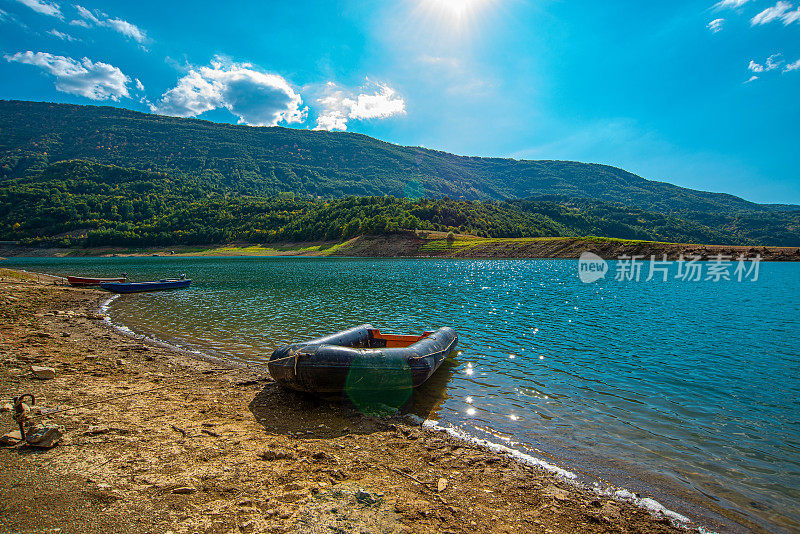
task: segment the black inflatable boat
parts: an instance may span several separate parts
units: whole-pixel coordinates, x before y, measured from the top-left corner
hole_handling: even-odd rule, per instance
[[[283,346],[272,353],[268,366],[271,375],[281,386],[298,391],[323,394],[331,394],[357,390],[393,390],[408,389],[421,385],[436,371],[442,362],[456,348],[458,337],[453,328],[445,327],[418,335],[404,335],[382,334],[370,324],[364,324],[341,332],[309,341]]]

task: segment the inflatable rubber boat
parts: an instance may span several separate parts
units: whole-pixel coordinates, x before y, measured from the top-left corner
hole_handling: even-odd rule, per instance
[[[421,335],[405,335],[383,334],[368,323],[341,332],[309,341],[280,347],[273,352],[268,363],[270,373],[277,383],[289,389],[308,393],[331,394],[357,390],[392,390],[409,389],[421,385],[436,371],[442,362],[456,348],[458,336],[452,328],[444,327],[432,332],[425,332]]]

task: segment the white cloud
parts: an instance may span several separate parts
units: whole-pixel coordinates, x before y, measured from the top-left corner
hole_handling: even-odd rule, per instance
[[[773,70],[779,67],[784,61],[779,57],[783,54],[777,53],[768,57],[766,61],[765,67],[767,71]]]
[[[23,23],[15,16],[1,9],[0,10],[0,22],[6,22],[15,24],[27,30],[27,26]]]
[[[131,80],[118,68],[102,62],[94,62],[85,57],[81,61],[69,57],[54,55],[49,53],[28,51],[4,56],[7,61],[37,66],[56,78],[55,86],[57,90],[86,97],[93,100],[106,100],[110,99],[116,101],[123,97],[129,97],[127,83]]]
[[[62,40],[69,41],[76,41],[79,40],[70,35],[66,33],[59,31],[55,29],[50,29],[52,30],[47,31],[47,33]]]
[[[394,90],[386,85],[380,84],[378,91],[372,94],[359,94],[354,102],[347,100],[344,103],[350,107],[350,112],[349,117],[355,119],[361,119],[384,118],[397,114],[401,114],[405,112],[405,102]]]
[[[754,73],[763,73],[779,69],[784,63],[780,53],[776,53],[768,57],[763,65],[751,60],[747,68]],[[781,71],[783,73],[794,71],[800,69],[800,59],[799,59],[791,63],[786,64]],[[747,83],[759,78],[757,76],[753,76]]]
[[[722,0],[713,7],[717,9],[730,8],[737,8],[749,2],[751,0]]]
[[[193,68],[183,77],[179,79],[177,85],[163,94],[159,102],[150,106],[153,112],[182,117],[196,116],[204,112],[219,108],[226,108],[239,118],[239,123],[257,126],[273,126],[279,123],[300,123],[305,120],[308,108],[301,108],[302,100],[300,96],[283,77],[275,74],[265,73],[255,70],[251,64],[224,63],[222,59],[216,58],[209,67]]]
[[[106,20],[106,24],[117,32],[130,38],[141,44],[146,41],[146,37],[145,32],[133,24],[118,18]]]
[[[63,16],[60,10],[60,6],[54,2],[48,2],[44,0],[17,0],[18,2],[23,4],[35,11],[42,14],[63,19]]]
[[[783,70],[784,73],[800,69],[800,59],[799,59],[795,61],[795,62],[787,64]]]
[[[357,92],[340,89],[332,82],[328,82],[325,89],[325,95],[317,100],[323,108],[318,118],[315,129],[330,130],[347,130],[347,122],[351,119],[362,120],[367,119],[384,118],[405,113],[405,101],[397,92],[386,84],[369,82]]]
[[[748,69],[755,73],[760,73],[777,69],[783,62],[781,58],[782,53],[777,53],[772,55],[767,58],[764,64],[759,64],[752,60],[749,62]]]
[[[327,87],[328,96],[317,99],[317,102],[322,105],[323,110],[318,117],[315,129],[320,130],[326,130],[330,131],[335,130],[345,131],[347,127],[348,116],[349,112],[342,104],[345,97],[343,92],[339,90],[335,90],[335,84],[328,82]]]
[[[784,25],[788,25],[800,21],[800,6],[793,11],[788,12],[783,15],[781,19]]]
[[[724,18],[719,18],[709,22],[706,27],[713,33],[717,33],[723,29],[723,24],[725,20]]]
[[[794,11],[790,11],[793,6],[791,3],[780,0],[775,5],[760,12],[751,19],[751,25],[762,25],[770,23],[777,20],[781,20],[784,25],[788,25],[799,20],[800,20],[800,7]]]
[[[759,79],[759,77],[755,75],[754,75],[745,82],[743,83],[750,83],[754,81]]]
[[[221,107],[221,96],[213,83],[207,80],[197,71],[191,70],[188,74],[180,79],[175,87],[164,93],[159,104],[153,106],[152,111],[158,113],[169,115],[185,117],[195,116],[207,111]]]
[[[141,81],[137,78],[136,80],[135,78],[135,85],[138,91],[144,91],[144,86]]]
[[[75,5],[76,9],[81,17],[85,19],[89,22],[97,25],[101,25],[101,21],[89,10],[79,5]]]
[[[463,68],[462,63],[459,59],[453,57],[441,56],[435,56],[424,54],[418,58],[419,62],[429,65],[444,67],[453,70],[460,70]]]
[[[146,33],[134,24],[119,18],[112,19],[106,14],[99,11],[91,11],[79,5],[75,5],[78,13],[84,20],[75,20],[70,23],[90,28],[92,24],[103,27],[109,28],[141,44],[147,41]]]

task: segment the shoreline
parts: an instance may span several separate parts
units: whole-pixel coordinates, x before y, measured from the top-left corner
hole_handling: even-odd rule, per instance
[[[437,433],[443,433],[458,441],[463,442],[492,454],[511,457],[517,462],[546,472],[584,492],[600,497],[610,498],[632,504],[653,514],[657,517],[669,519],[673,525],[685,532],[697,531],[703,534],[715,534],[714,528],[718,528],[730,519],[723,509],[712,509],[686,497],[678,497],[679,493],[662,492],[660,499],[669,496],[688,509],[685,515],[675,511],[653,497],[644,497],[639,493],[615,485],[591,473],[563,466],[563,459],[554,457],[550,460],[544,459],[547,455],[537,456],[523,450],[471,434],[448,422],[420,418],[414,413],[398,413],[392,418]],[[252,365],[244,361],[209,354],[189,343],[182,345],[162,339],[150,333],[138,332],[123,324],[114,323],[109,314],[104,321],[119,333],[149,344],[167,348],[191,358],[199,358],[204,361],[236,366],[241,369],[261,371],[267,374],[266,366]],[[655,482],[639,477],[638,482],[643,483],[652,493],[670,486],[660,486],[665,481]],[[719,531],[746,532],[740,523],[734,523],[731,529]],[[690,518],[701,517],[711,521],[704,526]],[[123,295],[114,295],[105,301],[110,303]],[[749,524],[751,531],[759,531],[759,525]]]
[[[418,448],[429,460],[429,465],[442,472],[455,470],[456,474],[446,477],[452,487],[454,480],[463,475],[462,470],[469,470],[476,465],[483,469],[482,473],[476,469],[472,474],[472,480],[465,487],[476,486],[484,491],[489,487],[488,494],[499,493],[506,497],[506,507],[516,509],[515,513],[505,515],[507,529],[497,531],[514,532],[544,531],[548,529],[563,532],[570,531],[578,524],[584,531],[626,531],[633,526],[644,532],[680,532],[685,530],[672,525],[669,520],[670,511],[659,510],[654,501],[646,499],[635,506],[629,502],[633,495],[623,490],[614,495],[608,495],[604,497],[588,488],[565,481],[563,477],[554,476],[532,465],[526,465],[510,458],[508,454],[487,453],[483,447],[475,447],[473,443],[465,442],[463,437],[459,438],[452,435],[448,437],[442,434],[453,434],[444,427],[432,433],[429,428],[437,426],[435,422],[429,421],[422,425],[409,425],[408,421],[395,418],[379,420],[339,409],[331,405],[329,409],[330,413],[324,414],[323,420],[333,419],[344,420],[347,425],[336,439],[349,438],[357,449],[375,445],[374,441],[378,441],[378,448],[389,446],[386,451],[378,450],[371,451],[376,460],[382,465],[388,460],[387,456],[399,463],[400,470],[406,467],[410,473],[416,473],[410,467],[418,468],[420,462],[410,454],[401,454],[400,458],[391,453],[392,445],[404,445],[398,449]],[[29,279],[15,283],[3,282],[0,286],[5,303],[8,303],[6,295],[22,288],[37,295],[41,301],[55,298],[68,306],[68,310],[55,310],[62,313],[51,314],[53,310],[43,311],[27,310],[33,312],[33,324],[28,325],[30,332],[25,336],[19,336],[20,332],[16,332],[16,338],[22,338],[22,349],[26,345],[25,340],[32,336],[36,339],[44,339],[45,348],[56,349],[46,340],[59,340],[48,332],[62,320],[68,323],[68,331],[77,327],[82,330],[88,343],[99,336],[115,345],[122,342],[122,346],[108,347],[101,347],[103,353],[92,357],[87,356],[81,361],[60,362],[68,372],[73,367],[101,367],[111,366],[116,376],[113,389],[123,388],[130,389],[138,385],[140,380],[145,381],[149,375],[153,375],[153,370],[163,364],[197,376],[203,382],[210,380],[214,382],[207,387],[219,397],[214,403],[224,402],[224,392],[233,384],[235,388],[241,384],[248,384],[246,397],[255,396],[249,407],[255,418],[262,425],[242,425],[249,428],[238,428],[239,433],[246,434],[251,441],[267,442],[268,450],[275,450],[275,441],[290,449],[299,445],[308,446],[330,445],[330,437],[308,438],[302,433],[320,434],[320,431],[308,431],[306,427],[289,430],[283,427],[283,432],[271,432],[266,426],[252,407],[258,397],[266,394],[270,401],[264,404],[271,412],[277,407],[287,410],[295,410],[298,401],[305,406],[310,402],[313,407],[311,411],[319,411],[321,401],[303,398],[298,400],[296,395],[278,391],[271,380],[253,373],[251,369],[238,368],[225,372],[236,374],[236,379],[215,381],[211,378],[207,379],[203,378],[208,371],[209,362],[199,360],[197,353],[178,352],[174,348],[156,340],[153,344],[147,343],[133,332],[131,338],[112,328],[116,328],[107,317],[102,320],[78,320],[79,324],[74,324],[77,313],[84,312],[87,319],[93,311],[87,312],[89,308],[96,309],[109,304],[114,298],[102,298],[105,294],[92,290],[67,288],[62,286],[48,286]],[[311,501],[318,501],[321,494],[328,495],[333,488],[342,484],[351,477],[341,480],[336,477],[328,477],[328,483],[321,482],[305,485],[298,489],[296,483],[285,483],[283,489],[261,492],[262,504],[270,510],[269,503],[278,503],[277,508],[293,508],[288,517],[283,517],[285,513],[268,514],[263,517],[275,517],[280,519],[299,518],[304,512],[300,503],[307,507],[312,505]],[[3,351],[5,358],[0,376],[0,383],[5,382],[4,386],[11,386],[16,382],[16,386],[25,385],[34,388],[38,387],[45,391],[46,396],[56,398],[63,396],[64,392],[48,390],[56,381],[43,382],[30,379],[21,374],[14,373],[10,377],[7,372],[10,366],[32,359],[8,358],[8,342],[5,334],[9,329],[9,324],[3,325],[4,345]],[[421,523],[431,523],[432,515],[419,510],[419,506],[406,507],[405,501],[395,499],[392,509],[397,528],[401,529],[379,530],[389,532],[402,531],[403,526],[413,526],[413,531],[427,531],[427,527],[417,530]],[[464,524],[458,513],[452,510],[453,506],[447,505],[444,512],[435,514],[438,523],[433,532],[441,528],[457,531],[471,532],[488,518],[473,513],[473,519]],[[448,493],[446,489],[441,492],[433,492],[429,486],[436,486],[434,475],[428,485],[422,487],[411,479],[405,480],[411,486],[402,488],[402,492],[411,491],[410,502],[424,500],[426,507],[437,508],[444,500]],[[82,436],[87,436],[86,432],[74,434],[75,416],[69,416],[57,421],[67,427],[68,446],[74,444],[73,436],[80,440]],[[80,447],[72,449],[67,453],[58,454],[61,446],[56,447],[40,456],[45,457],[53,452],[60,456],[72,457],[69,463],[80,464],[84,460]],[[124,495],[131,489],[126,487],[118,489],[106,481],[98,483],[89,476],[85,484],[100,486],[112,493],[116,491]],[[510,480],[520,484],[518,490],[524,488],[529,490],[535,488],[540,491],[533,493],[537,498],[527,495],[527,491],[510,495],[506,486]],[[106,382],[104,378],[100,380],[96,379],[104,376],[104,371],[95,372],[74,373],[73,379],[80,383],[90,374],[94,377],[91,381]],[[253,528],[258,527],[254,532],[280,531],[269,521],[264,522],[259,520]],[[304,465],[299,467],[295,465],[292,471],[306,474],[306,478],[315,478],[311,475],[320,473],[320,469],[306,469]],[[491,508],[485,508],[485,512],[491,519],[485,526],[495,526],[499,518],[495,515],[497,511]],[[297,493],[300,489],[302,496],[293,495],[288,501],[280,499],[280,490]],[[311,461],[306,462],[310,465],[318,463],[315,459],[319,455],[324,459],[329,452],[323,451],[311,454]],[[359,464],[358,460],[351,458],[349,462],[333,462],[337,465],[344,467],[353,467]],[[349,519],[357,524],[361,521],[373,521],[357,513]],[[120,352],[129,360],[120,366],[118,359],[115,365],[112,360]],[[176,495],[188,495],[205,494],[206,492],[193,487],[190,493],[179,493]],[[24,465],[30,456],[21,455],[15,458],[11,451],[12,463],[19,459]],[[190,514],[191,521],[185,518],[184,522],[194,523],[195,527],[190,527],[187,531],[200,526],[196,524],[200,519]],[[97,350],[83,342],[80,347],[96,354]],[[192,411],[193,405],[184,405],[177,408],[188,413]],[[40,357],[43,351],[39,350],[40,358],[34,358],[37,362],[50,361],[52,357]],[[68,339],[74,335],[62,329],[60,335]],[[269,457],[283,455],[285,451],[272,453],[264,452]],[[206,437],[221,436],[215,431],[208,431]],[[651,510],[655,514],[646,513],[642,514],[642,505]],[[3,431],[8,431],[8,421],[3,421],[2,425]],[[97,386],[85,395],[93,395],[97,393]],[[68,398],[60,401],[70,405],[69,393],[65,393]],[[97,407],[98,414],[103,415],[104,406]],[[539,506],[531,507],[531,499],[535,500]],[[175,432],[173,424],[173,429],[166,432],[174,437]],[[104,384],[100,391],[108,389],[110,385]],[[569,523],[563,525],[561,520],[569,518]],[[530,516],[530,512],[533,508],[537,511],[534,516]],[[329,427],[324,422],[316,428]],[[50,473],[58,476],[65,475],[63,472]],[[9,391],[17,391],[12,387],[3,387]],[[356,429],[363,431],[365,426],[370,430],[359,433]],[[4,450],[0,455],[7,455],[10,451]],[[301,408],[299,416],[306,416]],[[184,431],[182,441],[186,442],[186,435]],[[520,522],[519,517],[530,517]],[[285,440],[290,440],[291,445],[286,445]],[[255,380],[256,390],[251,389]],[[220,361],[215,359],[214,364],[219,365]],[[76,473],[83,474],[80,469],[76,469]],[[236,508],[235,503],[226,503]],[[255,429],[256,437],[251,437]],[[403,482],[402,478],[393,482]],[[467,507],[471,512],[475,507]],[[141,403],[143,399],[139,399],[135,402]],[[121,432],[122,437],[129,434]],[[294,455],[292,459],[297,459],[298,455]],[[66,467],[62,461],[60,467]],[[108,336],[109,330],[114,335]],[[351,425],[357,428],[350,430]],[[180,384],[175,386],[180,390]],[[502,480],[497,480],[499,474]],[[205,431],[201,428],[201,435]],[[125,376],[129,373],[134,376]],[[37,463],[34,457],[33,464]],[[442,454],[443,450],[449,451]],[[118,498],[111,501],[117,502]],[[264,509],[258,508],[263,513]],[[290,450],[287,454],[293,454]],[[115,461],[113,457],[109,461]]]
[[[574,473],[542,459],[524,453],[510,447],[506,447],[462,432],[451,425],[447,426],[440,426],[438,420],[422,419],[411,413],[398,413],[395,417],[402,419],[407,419],[410,424],[426,428],[435,432],[441,432],[449,434],[456,439],[467,442],[479,443],[481,448],[493,450],[501,447],[508,450],[502,451],[516,457],[518,461],[542,469],[566,480],[577,480],[578,476]],[[148,334],[138,333],[127,326],[122,324],[115,323],[107,313],[108,307],[101,304],[100,310],[105,316],[104,320],[109,327],[115,330],[120,334],[150,345],[159,346],[183,355],[189,358],[195,358],[206,362],[232,366],[236,368],[250,370],[257,370],[268,373],[266,366],[258,366],[232,359],[212,356],[198,349],[187,349],[182,346],[172,343]],[[691,522],[688,518],[663,507],[665,515],[684,523]],[[121,295],[116,295],[103,302],[107,305]]]
[[[262,372],[268,373],[266,366],[253,365],[236,359],[213,356],[199,349],[188,349],[176,344],[145,333],[138,333],[126,325],[114,322],[108,313],[111,303],[122,295],[116,294],[100,302],[98,311],[105,316],[103,320],[111,329],[117,331],[120,335],[152,345],[162,347],[190,358],[195,358],[206,362],[232,366],[236,368],[251,370],[257,369]],[[444,432],[461,441],[480,443],[482,448],[498,451],[495,449],[505,449],[504,452],[516,457],[518,461],[540,468],[566,480],[577,480],[578,476],[573,472],[526,453],[467,434],[453,426],[440,426],[438,420],[422,419],[411,413],[402,414],[398,412],[397,417],[408,419],[411,424],[427,428],[436,432]],[[665,515],[673,518],[683,523],[690,523],[691,520],[660,505]]]
[[[660,260],[665,254],[668,260],[677,260],[682,254],[686,257],[696,256],[702,261],[713,261],[719,253],[734,260],[741,255],[747,258],[760,257],[761,261],[800,261],[800,247],[784,247],[655,242],[593,237],[489,238],[458,234],[449,239],[445,232],[415,232],[405,231],[387,235],[360,236],[341,242],[270,243],[266,244],[239,243],[187,246],[74,248],[70,249],[0,246],[0,257],[143,257],[147,256],[172,257],[210,257],[233,256],[276,257],[318,257],[432,258],[489,259],[578,259],[583,252],[591,252],[607,260],[612,260],[624,255],[642,257],[646,262],[652,255]]]
[[[480,447],[498,452],[501,448],[506,453],[516,457],[518,461],[540,468],[566,480],[577,480],[578,476],[573,472],[541,459],[509,447],[498,444],[464,433],[453,426],[440,426],[438,420],[422,419],[411,413],[404,414],[398,413],[395,417],[408,419],[411,424],[429,429],[433,431],[446,433],[459,440],[468,442],[479,443]],[[162,347],[190,358],[195,358],[206,362],[232,366],[239,369],[254,370],[268,373],[266,366],[255,365],[229,358],[224,358],[210,355],[198,349],[187,349],[181,346],[148,334],[138,333],[126,325],[115,323],[107,313],[111,302],[122,295],[114,295],[101,303],[99,307],[99,312],[104,315],[104,320],[108,326],[120,334],[150,345]],[[689,519],[660,505],[665,515],[683,523],[691,523]],[[628,492],[624,489],[619,491]]]
[[[108,298],[99,300],[97,310],[99,315],[103,315],[103,320],[107,327],[112,330],[118,335],[150,346],[157,347],[179,354],[186,358],[202,361],[206,363],[229,366],[232,369],[242,369],[253,370],[253,366],[243,362],[228,358],[213,356],[197,349],[188,349],[181,346],[159,338],[142,333],[138,333],[129,327],[123,324],[114,322],[108,313],[111,303],[118,298],[124,296],[121,294],[114,294]]]

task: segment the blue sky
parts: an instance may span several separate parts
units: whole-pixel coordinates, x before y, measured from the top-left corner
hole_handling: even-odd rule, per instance
[[[729,192],[757,202],[800,203],[800,126],[800,6],[797,1],[749,0],[646,2],[625,1],[447,0],[242,2],[164,1],[114,2],[47,0],[0,0],[0,98],[107,105],[224,122],[354,131],[404,145],[419,145],[460,154],[535,159],[565,159],[617,165],[647,178],[699,189]]]

